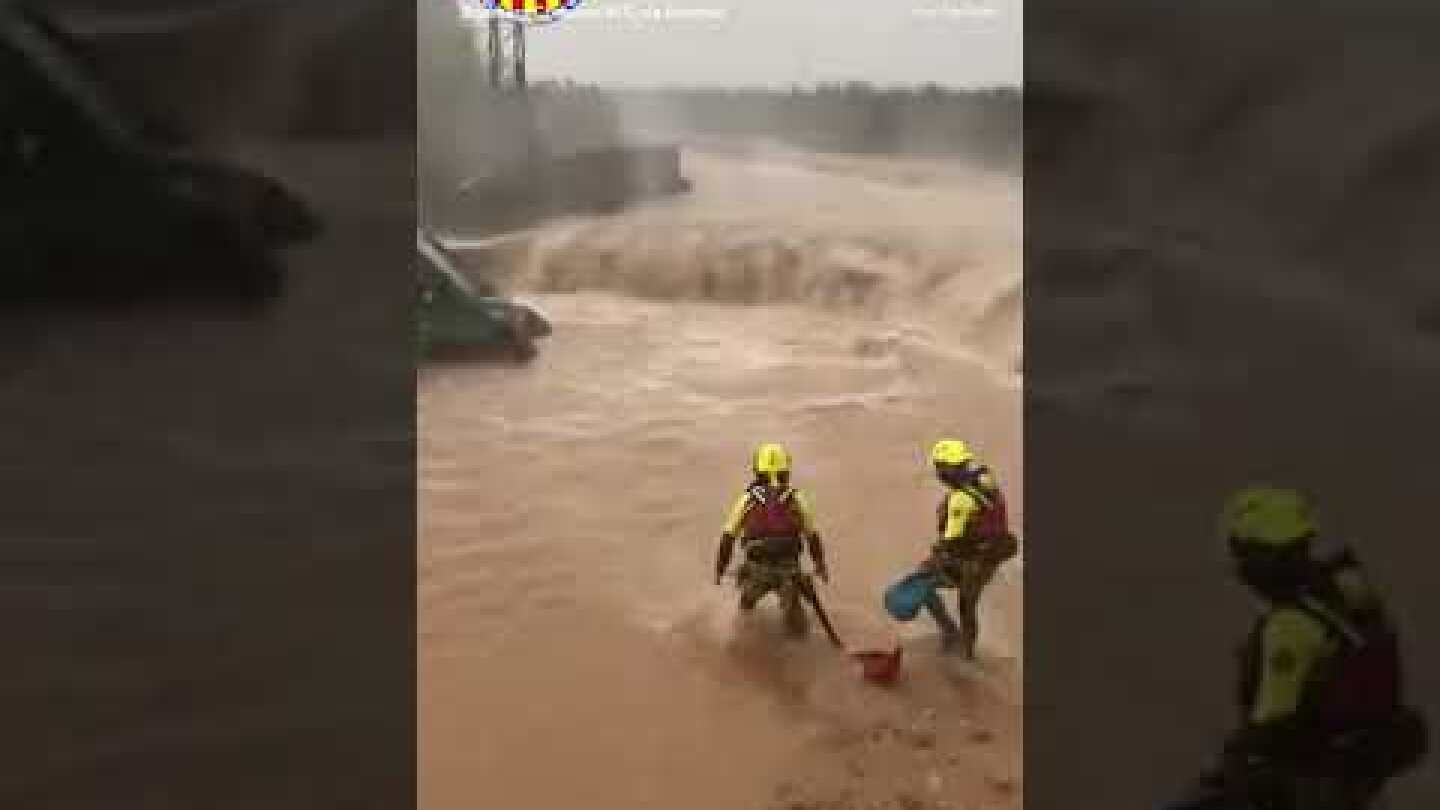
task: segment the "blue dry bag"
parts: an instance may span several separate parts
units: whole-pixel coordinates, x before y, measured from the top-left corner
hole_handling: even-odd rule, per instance
[[[884,594],[884,608],[897,621],[907,622],[916,618],[925,602],[936,592],[939,584],[938,579],[932,574],[920,571],[902,578],[889,587]]]

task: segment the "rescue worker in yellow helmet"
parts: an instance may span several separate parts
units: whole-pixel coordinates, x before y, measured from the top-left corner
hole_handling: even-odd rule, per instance
[[[737,579],[740,590],[740,608],[745,611],[753,610],[761,599],[772,592],[780,597],[788,629],[795,635],[804,635],[808,629],[808,621],[802,601],[806,588],[814,588],[801,566],[801,552],[808,551],[816,575],[827,583],[829,576],[822,543],[807,497],[790,482],[791,464],[789,453],[782,445],[762,444],[755,452],[752,462],[753,479],[733,504],[721,535],[715,570],[715,581],[718,586],[727,571],[737,541],[745,555]]]
[[[1310,504],[1295,490],[1257,486],[1237,492],[1225,503],[1220,528],[1240,579],[1261,601],[1262,609],[1240,654],[1239,726],[1226,743],[1219,767],[1199,783],[1193,795],[1170,808],[1269,810],[1359,810],[1370,806],[1386,781],[1417,764],[1426,749],[1425,720],[1404,704],[1398,637],[1384,607],[1348,549],[1338,553],[1321,542]]]
[[[992,473],[962,440],[945,438],[932,447],[931,458],[937,477],[946,490],[937,512],[937,536],[929,557],[920,568],[938,576],[942,588],[955,589],[960,622],[956,622],[947,611],[939,593],[932,594],[924,605],[941,630],[943,649],[973,658],[980,629],[978,605],[982,593],[1001,564],[1016,555],[1019,543],[1009,528],[1006,502]]]

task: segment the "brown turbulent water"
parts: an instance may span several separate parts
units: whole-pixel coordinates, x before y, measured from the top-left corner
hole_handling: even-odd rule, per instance
[[[973,173],[953,165],[762,152],[686,154],[695,194],[607,218],[555,222],[487,256],[506,285],[540,302],[557,324],[538,361],[529,369],[453,365],[426,369],[420,381],[419,692],[421,803],[428,810],[483,807],[710,808],[1018,807],[1021,802],[1021,562],[1009,564],[988,596],[981,662],[972,668],[938,660],[928,623],[889,628],[878,602],[882,588],[916,561],[930,539],[937,491],[925,465],[928,443],[943,435],[965,436],[992,460],[1022,521],[1020,405],[1020,188],[1018,179]],[[860,643],[898,631],[907,643],[905,681],[890,691],[871,686],[817,634],[802,643],[781,638],[773,605],[746,622],[736,618],[734,585],[713,586],[710,566],[723,513],[746,478],[747,453],[757,442],[774,440],[792,448],[797,482],[811,493],[828,544],[833,578],[826,596],[843,634]]]

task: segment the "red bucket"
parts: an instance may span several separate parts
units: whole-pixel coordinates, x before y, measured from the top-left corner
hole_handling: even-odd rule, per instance
[[[851,653],[852,657],[860,662],[863,676],[867,681],[879,685],[886,686],[894,684],[898,679],[901,670],[902,648],[898,646],[891,651],[860,651]]]

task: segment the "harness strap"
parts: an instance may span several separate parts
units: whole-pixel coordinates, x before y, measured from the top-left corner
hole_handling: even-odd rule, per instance
[[[767,504],[766,496],[767,488],[759,484],[754,484],[746,488],[747,498],[741,516],[742,527],[744,521],[755,509]],[[788,503],[793,499],[794,487],[786,486],[779,494],[777,503],[782,504]],[[755,538],[746,538],[742,536],[742,546]]]
[[[1305,596],[1298,602],[1303,610],[1319,620],[1328,627],[1349,642],[1352,647],[1363,647],[1368,643],[1364,634],[1352,623],[1313,597]]]

